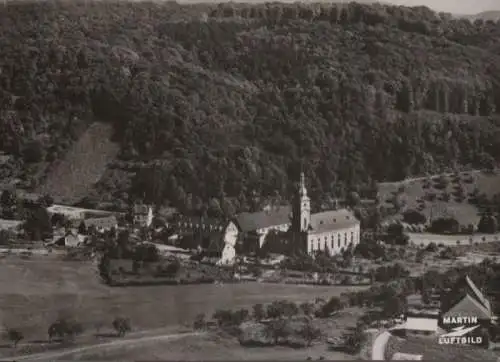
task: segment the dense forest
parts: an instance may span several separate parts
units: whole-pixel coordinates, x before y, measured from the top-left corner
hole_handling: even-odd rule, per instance
[[[169,204],[185,210],[201,210],[205,204],[226,214],[261,206],[264,200],[287,199],[302,166],[308,177],[314,206],[353,191],[368,197],[373,194],[375,181],[399,180],[409,176],[465,168],[495,167],[500,159],[500,22],[455,20],[447,14],[437,14],[424,7],[411,8],[380,5],[343,4],[264,4],[182,5],[172,2],[13,2],[0,10],[0,144],[4,152],[15,156],[1,176],[19,176],[26,179],[34,166],[59,160],[87,126],[95,120],[113,123],[121,157],[97,186],[100,193],[126,202],[127,194],[160,204]]]

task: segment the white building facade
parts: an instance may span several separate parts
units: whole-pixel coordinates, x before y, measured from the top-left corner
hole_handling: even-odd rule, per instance
[[[304,172],[300,178],[300,183],[293,207],[292,230],[305,238],[306,249],[308,254],[313,254],[319,251],[326,251],[331,255],[336,255],[341,253],[349,248],[354,248],[360,243],[360,223],[350,211],[346,209],[333,210],[319,213],[311,214],[310,199],[307,194]]]

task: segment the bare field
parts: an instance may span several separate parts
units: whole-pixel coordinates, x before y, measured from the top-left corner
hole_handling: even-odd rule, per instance
[[[361,290],[367,287],[322,287],[251,283],[218,285],[210,284],[202,285],[154,286],[111,288],[101,284],[96,273],[96,268],[91,262],[65,261],[49,256],[33,256],[29,261],[12,256],[2,259],[0,266],[0,321],[4,327],[18,328],[24,333],[26,342],[32,339],[45,339],[48,326],[61,315],[71,315],[81,321],[86,329],[94,329],[98,324],[110,325],[115,316],[125,316],[130,318],[134,330],[144,330],[191,323],[198,313],[212,314],[218,308],[248,308],[257,303],[266,303],[278,299],[285,299],[299,302],[310,301],[317,297],[327,298],[351,290]]]
[[[423,360],[458,361],[486,361],[497,361],[499,355],[493,351],[477,347],[454,345],[439,345],[436,337],[412,337],[406,339],[402,339],[395,337],[391,337],[387,345],[385,355],[386,359],[389,360],[392,358],[393,354],[397,352],[423,355]]]
[[[117,155],[119,151],[119,146],[111,141],[112,129],[111,125],[97,122],[94,122],[86,131],[67,153],[65,158],[58,163],[54,167],[49,173],[43,184],[37,191],[38,193],[51,195],[56,202],[67,203],[74,203],[88,194],[90,188],[99,181],[109,162],[113,160]]]
[[[454,216],[462,225],[473,224],[477,224],[480,218],[477,208],[473,205],[469,204],[468,200],[476,188],[487,196],[491,197],[496,194],[500,193],[500,174],[490,174],[480,171],[472,171],[468,172],[463,172],[458,175],[451,174],[435,175],[433,176],[410,179],[398,182],[378,183],[378,191],[382,204],[390,207],[392,198],[397,194],[399,189],[404,189],[401,193],[402,198],[406,204],[408,209],[418,209],[419,203],[425,205],[421,212],[429,219],[431,216],[434,218],[442,216]],[[456,200],[455,193],[458,188],[462,188],[465,198],[461,203]],[[442,188],[436,186],[441,176],[445,181],[446,186]],[[439,199],[446,194],[450,196],[449,201],[444,201]],[[431,201],[425,197],[430,195],[434,195],[435,199]]]

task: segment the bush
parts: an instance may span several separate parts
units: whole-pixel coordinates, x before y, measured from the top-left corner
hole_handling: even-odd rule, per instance
[[[412,224],[424,224],[428,221],[427,220],[426,216],[419,212],[415,210],[408,210],[403,213],[403,220],[405,223]]]
[[[195,320],[193,324],[193,328],[196,330],[200,330],[205,328],[206,326],[205,314],[201,313],[195,317]]]
[[[438,249],[438,245],[437,247],[436,243],[432,242],[429,244],[428,244],[425,250],[429,252],[436,252]]]
[[[258,303],[260,304],[255,304],[252,309],[253,311],[253,316],[256,321],[259,321],[265,318],[266,315],[265,310],[263,304],[262,304]]]
[[[6,333],[6,335],[7,339],[13,343],[14,348],[17,347],[18,343],[25,338],[22,332],[16,329],[8,329]]]
[[[312,342],[317,339],[321,337],[321,330],[315,326],[314,325],[310,319],[306,319],[305,323],[299,331],[299,335],[306,341],[308,347],[311,346]]]
[[[232,311],[230,310],[224,310],[218,309],[213,315],[213,319],[216,320],[219,326],[226,326],[231,325],[231,324],[233,320],[232,315]]]
[[[129,319],[120,317],[117,317],[112,323],[112,325],[114,329],[117,333],[119,337],[124,337],[127,333],[131,331],[131,325]]]
[[[54,337],[65,340],[66,339],[72,339],[78,335],[80,335],[84,330],[82,324],[74,320],[63,318],[61,318],[49,326],[48,333],[49,341],[52,341]]]
[[[327,301],[329,302],[325,303],[317,313],[317,317],[324,318],[325,318],[329,316],[333,313],[338,311],[342,309],[343,307],[341,300],[337,297],[332,297]]]

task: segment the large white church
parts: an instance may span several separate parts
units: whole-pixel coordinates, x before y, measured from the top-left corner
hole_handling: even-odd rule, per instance
[[[310,198],[308,197],[307,192],[304,173],[301,173],[298,191],[292,205],[292,223],[291,227],[294,234],[299,236],[300,242],[305,243],[308,254],[313,254],[319,250],[323,251],[327,250],[332,255],[339,254],[350,246],[354,247],[360,243],[360,223],[350,210],[344,209],[334,210],[311,214]]]

